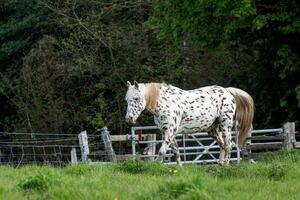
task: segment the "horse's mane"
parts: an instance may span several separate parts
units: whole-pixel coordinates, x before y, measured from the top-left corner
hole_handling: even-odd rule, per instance
[[[145,86],[147,92],[145,94],[146,104],[146,108],[150,110],[155,109],[157,104],[158,98],[159,98],[160,88],[161,84],[165,84],[163,83],[146,83]]]

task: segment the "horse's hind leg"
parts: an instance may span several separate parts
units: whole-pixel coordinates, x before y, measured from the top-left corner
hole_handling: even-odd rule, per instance
[[[224,140],[222,136],[222,133],[218,131],[218,128],[217,127],[213,129],[208,132],[209,135],[214,138],[219,145],[220,147],[219,161],[219,165],[224,165],[225,159],[225,147]]]
[[[225,153],[225,163],[228,164],[229,164],[231,152],[232,146],[232,140],[231,142],[232,137],[231,133],[233,122],[231,119],[227,119],[222,121],[224,122],[221,124],[222,137],[223,137]]]
[[[223,142],[224,140],[225,158],[225,163],[229,163],[232,146],[232,140],[231,142],[232,136],[231,132],[233,127],[234,121],[234,115],[236,107],[236,105],[232,102],[234,102],[231,98],[225,97],[223,97],[222,101],[220,120],[220,131],[222,132]]]

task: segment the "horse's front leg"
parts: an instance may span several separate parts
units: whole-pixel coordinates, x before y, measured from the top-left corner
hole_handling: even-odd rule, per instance
[[[167,128],[164,132],[164,139],[161,147],[158,154],[159,154],[157,159],[158,161],[163,162],[164,160],[164,158],[166,154],[167,150],[169,147],[171,143],[171,131],[168,129]]]
[[[179,166],[183,166],[182,165],[181,159],[178,146],[175,136],[175,135],[173,136],[171,141],[172,141],[170,145],[171,148],[173,153],[174,153],[176,157],[176,161]]]

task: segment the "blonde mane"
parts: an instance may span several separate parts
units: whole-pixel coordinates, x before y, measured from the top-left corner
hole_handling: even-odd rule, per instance
[[[160,83],[149,83],[145,84],[146,91],[145,93],[146,105],[146,109],[151,110],[155,109],[156,107],[159,96],[160,90]]]

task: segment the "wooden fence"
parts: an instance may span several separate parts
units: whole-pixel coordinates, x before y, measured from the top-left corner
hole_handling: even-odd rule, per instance
[[[295,123],[293,122],[288,122],[284,124],[282,128],[275,129],[257,130],[253,130],[252,133],[251,137],[247,138],[246,148],[247,150],[247,154],[246,152],[247,157],[251,159],[251,158],[255,159],[259,157],[260,156],[262,152],[269,151],[273,151],[281,149],[288,149],[286,150],[295,149],[299,149],[300,147],[300,141],[297,141],[297,138],[300,136],[298,132],[296,132],[295,127]]]
[[[92,163],[100,162],[105,163],[134,158],[138,157],[142,159],[154,160],[157,156],[159,148],[162,142],[162,136],[159,132],[156,126],[148,126],[144,127],[132,127],[130,135],[111,135],[106,126],[94,134],[88,134],[85,130],[79,134],[58,134],[36,133],[8,133],[4,132],[0,133],[0,164],[6,164],[16,166],[27,164],[35,164],[63,166],[69,163],[75,163],[79,162]],[[287,122],[281,128],[273,129],[253,130],[251,137],[247,138],[247,143],[242,151],[242,159],[255,159],[260,156],[262,152],[269,151],[275,151],[281,149],[291,149],[300,148],[300,135],[296,130],[294,122]],[[188,134],[178,135],[176,139],[179,144],[179,149],[184,163],[213,163],[218,161],[219,148],[215,141],[205,133],[197,133],[193,134]],[[240,150],[234,147],[231,160],[239,162],[240,158]],[[169,150],[165,159],[166,163],[174,163],[174,156]]]
[[[242,151],[242,155],[243,159],[255,159],[259,157],[263,151],[273,151],[281,149],[289,149],[300,148],[300,141],[295,140],[300,137],[299,136],[295,129],[295,122],[286,122],[282,128],[253,130],[250,137],[248,137],[245,147]],[[143,127],[132,127],[131,134],[125,135],[110,135],[109,140],[112,144],[107,151],[107,153],[111,152],[115,142],[120,143],[120,142],[131,143],[132,151],[130,154],[114,154],[114,160],[109,158],[109,161],[122,160],[134,157],[138,157],[144,159],[154,159],[157,155],[159,145],[162,141],[162,139],[158,139],[160,135],[152,132],[158,129],[156,126],[147,126]],[[177,142],[181,143],[179,148],[182,156],[182,160],[187,163],[217,162],[219,149],[215,143],[212,146],[212,139],[205,133],[197,133],[186,135],[185,134],[177,136]],[[234,148],[232,158],[233,161],[239,161],[239,153]],[[173,154],[169,152],[167,155],[167,162],[173,163],[170,158]],[[189,147],[189,142],[193,142],[198,144],[198,147],[195,146]],[[208,160],[207,156],[202,156],[202,155],[206,154],[210,155]],[[211,141],[202,143],[205,140],[209,140],[209,137]],[[200,135],[204,137],[201,138],[195,138]],[[190,156],[194,154],[197,159]],[[203,160],[198,160],[201,156]],[[152,133],[144,133],[148,131]],[[191,149],[196,151],[191,152]],[[191,158],[190,161],[187,157]]]

